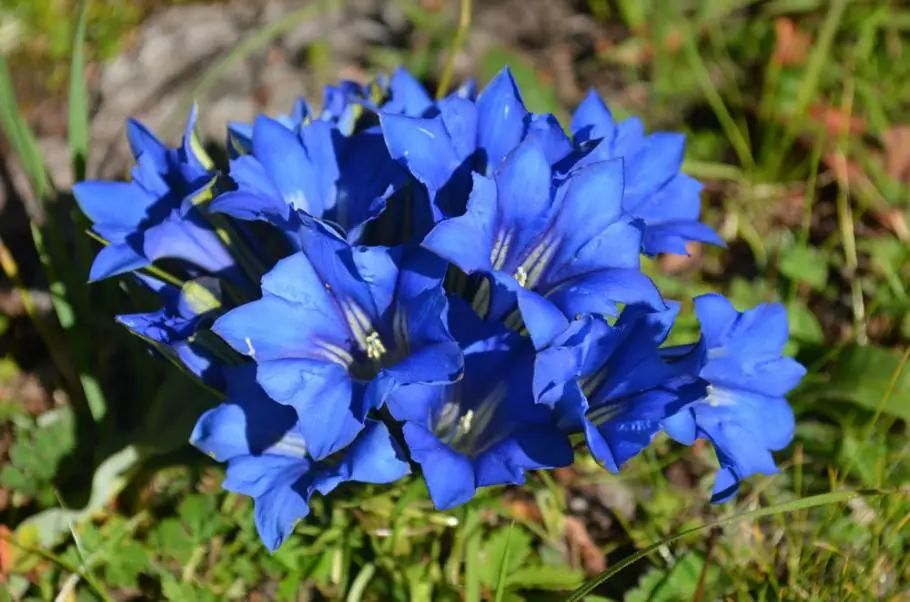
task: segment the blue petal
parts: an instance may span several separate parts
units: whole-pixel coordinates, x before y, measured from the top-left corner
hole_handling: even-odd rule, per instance
[[[667,222],[659,224],[646,226],[642,242],[644,252],[651,256],[661,253],[665,253],[681,255],[688,255],[687,243],[691,241],[710,244],[721,247],[726,247],[725,243],[715,231],[707,225],[694,221],[687,222]]]
[[[644,143],[634,156],[625,157],[626,173],[624,196],[624,205],[627,211],[634,215],[636,206],[641,200],[654,193],[676,176],[683,160],[685,138],[683,134],[663,132],[658,132],[647,137]]]
[[[73,193],[82,211],[95,224],[135,227],[151,216],[150,212],[158,199],[144,191],[141,187],[131,183],[88,180],[74,184]]]
[[[517,146],[524,136],[526,127],[525,121],[528,114],[523,102],[517,85],[507,66],[483,90],[477,100],[478,124],[478,147],[485,151],[486,157],[487,174],[492,173],[512,150]]]
[[[101,249],[95,258],[90,270],[89,281],[93,282],[145,267],[151,264],[150,260],[138,253],[126,244],[112,244]]]
[[[402,161],[416,178],[432,191],[437,191],[445,186],[461,162],[456,153],[449,135],[441,118],[414,118],[383,112],[380,116],[382,129],[389,152],[394,159]]]
[[[410,473],[410,468],[403,456],[402,451],[389,432],[386,426],[380,422],[368,420],[362,433],[346,452],[338,468],[339,473],[346,479],[359,482],[380,484],[393,482]]]
[[[141,233],[142,252],[151,261],[166,258],[181,259],[204,269],[213,275],[230,270],[236,266],[233,258],[215,232],[209,227],[192,220],[173,217],[147,229]]]
[[[625,269],[603,269],[567,279],[564,284],[546,294],[547,299],[556,305],[569,317],[587,313],[616,315],[615,303],[634,304],[641,303],[658,310],[666,307],[658,290],[649,278],[637,270]]]
[[[440,256],[459,266],[468,273],[476,271],[489,271],[492,267],[490,254],[494,235],[493,229],[497,215],[496,185],[494,181],[477,174],[473,174],[474,185],[468,201],[467,212],[462,216],[441,221],[425,238],[423,245]]]
[[[504,441],[496,445],[478,457],[476,470],[478,486],[485,486],[510,483],[523,484],[525,479],[524,470],[564,467],[571,464],[574,457],[572,448],[567,437],[552,426],[541,425],[523,428]]]
[[[623,162],[616,160],[595,163],[574,171],[565,186],[562,201],[555,226],[563,237],[557,261],[569,262],[583,246],[600,235],[618,219],[622,212],[623,180]],[[637,238],[634,232],[627,231],[632,236]]]
[[[457,158],[462,161],[469,157],[476,149],[478,120],[476,104],[467,99],[455,97],[450,97],[439,102],[440,116],[450,137],[452,146]]]
[[[544,149],[545,156],[550,164],[554,165],[572,153],[573,149],[571,142],[565,133],[557,118],[551,114],[533,115],[528,124],[525,140],[532,139]]]
[[[146,126],[137,120],[131,118],[127,120],[126,130],[128,141],[134,158],[137,159],[141,156],[144,155],[151,159],[158,168],[159,173],[163,173],[168,170],[169,164],[167,157],[168,150]]]
[[[323,199],[313,193],[310,163],[304,148],[294,133],[278,122],[265,116],[260,116],[255,120],[253,138],[253,155],[259,161],[286,203],[313,215],[320,216],[324,211]]]
[[[404,436],[413,460],[421,465],[423,475],[436,508],[443,510],[465,503],[472,498],[476,490],[475,476],[473,464],[467,457],[452,450],[443,444],[431,433],[424,428],[414,423],[406,423],[403,428]]]
[[[404,68],[398,67],[391,77],[389,84],[390,99],[384,103],[382,107],[383,111],[417,117],[423,116],[433,105],[433,100],[421,84]]]
[[[255,521],[259,535],[270,551],[275,551],[293,530],[295,524],[309,514],[308,498],[304,497],[294,489],[294,484],[310,470],[310,463],[306,460],[277,456],[266,455],[262,456],[241,456],[229,462],[223,486],[227,490],[255,497]]]
[[[192,444],[219,461],[226,461],[242,455],[260,455],[264,453],[302,459],[306,457],[306,443],[296,427],[298,417],[292,408],[278,404],[269,398],[255,380],[255,366],[250,363],[229,370],[226,375],[228,386],[226,402],[208,411],[199,418],[189,440]]]
[[[607,139],[611,144],[616,130],[615,122],[610,111],[596,92],[591,89],[573,115],[570,125],[570,130],[578,143],[598,139]]]
[[[542,148],[534,140],[522,143],[510,153],[495,175],[498,194],[497,202],[503,235],[511,235],[509,246],[519,250],[525,249],[547,226],[551,217],[550,211],[552,204],[550,167]]]
[[[321,460],[350,443],[362,427],[361,417],[355,417],[352,408],[352,383],[346,369],[336,364],[306,359],[283,359],[263,362],[258,365],[257,381],[271,398],[280,403],[293,406],[300,420],[299,428],[311,456],[317,460]]]

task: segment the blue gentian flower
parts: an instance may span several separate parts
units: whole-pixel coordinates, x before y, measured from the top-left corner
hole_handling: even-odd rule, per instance
[[[794,435],[794,415],[784,396],[797,385],[805,373],[805,368],[793,359],[781,355],[788,336],[788,324],[785,308],[780,304],[764,304],[744,312],[738,312],[728,300],[717,294],[706,294],[695,299],[695,307],[702,331],[702,340],[687,361],[693,361],[701,391],[697,399],[663,422],[669,436],[684,444],[691,444],[698,438],[709,439],[714,446],[721,467],[715,482],[712,501],[724,502],[736,494],[740,481],[753,474],[772,474],[778,471],[770,452],[786,448]]]
[[[573,461],[573,453],[567,437],[556,428],[550,409],[534,401],[530,377],[536,352],[528,339],[493,323],[483,321],[462,302],[453,299],[449,319],[450,326],[464,353],[464,375],[461,380],[447,384],[412,384],[398,388],[388,398],[388,407],[394,417],[404,422],[403,435],[412,459],[420,465],[436,508],[444,509],[466,502],[473,497],[478,487],[509,483],[523,484],[525,470],[566,466]]]
[[[462,361],[460,349],[450,336],[444,321],[446,302],[441,286],[444,264],[420,248],[351,247],[333,235],[317,229],[306,240],[302,251],[282,260],[262,279],[262,299],[235,308],[217,320],[212,329],[237,351],[257,361],[257,380],[272,399],[293,406],[301,418],[301,428],[312,456],[319,460],[350,443],[370,409],[378,408],[395,388],[409,383],[446,384],[459,377]]]
[[[592,89],[577,109],[571,123],[571,131],[580,150],[581,158],[568,163],[574,167],[621,157],[624,163],[623,211],[644,222],[643,251],[648,254],[667,253],[686,254],[685,242],[698,241],[723,246],[723,242],[711,228],[699,221],[701,183],[680,171],[684,152],[684,135],[679,133],[661,132],[645,135],[643,124],[635,116],[617,124],[607,106]]]
[[[518,87],[507,67],[487,85],[475,102],[470,97],[470,91],[456,93],[437,103],[435,111],[421,117],[385,111],[381,114],[382,130],[391,155],[408,167],[409,171],[428,189],[437,219],[458,215],[464,211],[464,203],[471,186],[470,175],[472,169],[485,174],[492,173],[525,136],[529,114],[524,106]]]
[[[138,270],[164,258],[185,283],[173,285],[137,272],[134,276],[163,300],[160,310],[118,316],[118,320],[210,386],[227,391],[227,402],[200,417],[191,442],[228,465],[224,488],[254,497],[258,533],[275,550],[309,511],[313,493],[327,494],[345,481],[387,483],[408,474],[410,461],[420,466],[435,506],[447,509],[472,499],[478,487],[525,482],[525,471],[566,466],[574,459],[569,437],[582,434],[592,455],[612,472],[642,450],[661,429],[682,443],[710,439],[721,463],[712,499],[727,500],[747,475],[776,471],[771,452],[783,448],[793,435],[793,416],[784,396],[805,373],[801,365],[781,355],[788,333],[783,307],[768,304],[740,314],[722,297],[708,294],[694,301],[703,336],[697,344],[664,346],[679,306],[667,302],[640,269],[641,254],[685,253],[689,241],[723,243],[699,218],[700,183],[681,172],[684,139],[679,133],[646,133],[637,118],[618,123],[593,91],[578,108],[567,135],[554,115],[528,112],[514,78],[506,68],[477,96],[472,82],[437,102],[407,70],[364,85],[350,81],[326,88],[318,111],[299,99],[289,114],[229,125],[230,173],[219,174],[193,136],[194,110],[181,146],[169,149],[136,121],[127,126],[136,165],[129,183],[89,181],[73,189],[98,236],[107,242],[91,269],[92,280]],[[250,288],[266,270],[254,301]]]
[[[612,472],[618,471],[621,465],[641,451],[661,429],[663,420],[677,411],[683,402],[673,383],[680,375],[679,370],[663,359],[658,349],[666,338],[679,307],[672,303],[666,311],[656,312],[637,306],[627,306],[614,326],[597,316],[585,316],[575,321],[545,349],[537,355],[534,372],[534,388],[537,401],[553,408],[560,428],[567,433],[583,433],[593,456]]]
[[[616,303],[643,303],[663,309],[663,302],[652,282],[639,271],[641,231],[622,214],[623,169],[621,161],[605,161],[588,165],[564,179],[555,179],[542,147],[535,139],[520,143],[490,178],[475,173],[466,214],[440,222],[422,244],[467,272],[488,275],[493,281],[489,302],[490,318],[499,319],[512,308],[516,296],[525,324],[539,342],[564,327],[564,316],[571,318],[579,314],[616,314]]]
[[[217,389],[223,388],[224,383],[221,363],[209,349],[196,339],[197,334],[204,324],[212,320],[222,307],[219,281],[211,277],[202,277],[186,282],[181,288],[151,277],[136,274],[136,279],[144,286],[156,294],[163,302],[162,308],[151,312],[118,315],[116,319],[133,333],[152,343],[156,349],[178,362],[204,383]]]
[[[255,501],[255,523],[261,538],[270,551],[275,551],[293,530],[295,523],[309,514],[310,499],[316,493],[326,495],[344,482],[387,483],[398,480],[410,472],[409,466],[385,425],[368,419],[349,447],[331,458],[315,462],[309,454],[307,440],[294,410],[271,400],[256,383],[254,366],[247,364],[228,371],[227,402],[201,415],[191,435],[191,443],[217,460],[228,464],[223,487],[228,490],[253,497]]]
[[[366,224],[377,217],[384,209],[387,201],[406,181],[406,174],[388,155],[381,133],[371,129],[345,137],[329,122],[313,121],[299,127],[296,133],[280,122],[264,116],[256,118],[252,133],[250,153],[231,160],[230,174],[238,189],[221,195],[211,203],[210,210],[244,220],[261,220],[269,222],[291,234],[294,241],[305,220],[300,219],[299,213],[320,219],[335,226],[352,242],[359,239]]]
[[[208,225],[195,206],[212,196],[216,177],[206,168],[193,135],[195,108],[190,116],[182,145],[174,150],[165,146],[140,123],[131,120],[127,127],[129,140],[137,163],[133,170],[131,182],[117,182],[90,180],[74,184],[73,192],[80,207],[93,223],[92,230],[109,243],[96,257],[90,272],[90,280],[94,281],[142,268],[161,258],[176,258],[211,274],[227,274],[236,269],[234,261],[216,234]]]

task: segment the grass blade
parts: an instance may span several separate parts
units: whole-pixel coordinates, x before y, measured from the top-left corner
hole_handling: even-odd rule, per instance
[[[35,137],[19,110],[11,75],[4,56],[0,55],[0,126],[22,164],[36,195],[43,200],[47,198],[53,193],[53,186],[47,172]]]
[[[842,503],[858,497],[863,497],[884,495],[889,492],[875,490],[860,490],[856,491],[840,491],[812,496],[755,510],[732,515],[721,519],[684,530],[649,546],[627,557],[586,583],[576,590],[567,598],[567,602],[578,602],[595,589],[628,567],[662,547],[695,533],[731,523],[747,520],[751,520],[823,506]]]
[[[514,522],[512,522],[509,527],[502,556],[499,567],[494,602],[501,602],[505,591],[511,548],[511,540],[514,528]]]
[[[70,74],[68,104],[68,137],[75,182],[84,179],[87,159],[89,136],[89,124],[85,75],[85,67],[84,46],[87,16],[89,0],[82,0],[74,36]]]

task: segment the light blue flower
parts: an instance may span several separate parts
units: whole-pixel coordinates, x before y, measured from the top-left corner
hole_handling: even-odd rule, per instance
[[[794,417],[785,395],[797,385],[805,373],[805,368],[793,359],[781,355],[788,336],[788,324],[785,308],[780,304],[764,304],[739,313],[728,300],[717,294],[706,294],[695,299],[695,307],[702,331],[702,340],[685,361],[692,362],[701,388],[696,400],[663,423],[670,436],[684,444],[691,444],[698,438],[709,439],[713,444],[721,466],[714,485],[713,502],[723,502],[734,496],[741,481],[753,474],[774,474],[777,470],[771,452],[786,447],[794,435]]]

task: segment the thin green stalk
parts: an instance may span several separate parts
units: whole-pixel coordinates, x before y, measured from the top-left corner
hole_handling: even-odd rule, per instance
[[[511,551],[511,540],[514,529],[514,522],[511,522],[509,528],[506,538],[502,557],[499,566],[494,598],[494,602],[502,602],[503,597],[505,592],[508,574],[508,569]]]
[[[841,164],[842,178],[838,178],[838,192],[836,198],[837,215],[846,266],[846,278],[850,281],[851,300],[854,322],[855,338],[860,345],[865,345],[868,341],[865,322],[865,307],[861,283],[857,277],[858,265],[858,257],[855,234],[855,225],[852,207],[849,197],[850,186],[848,168],[848,138],[849,132],[845,131],[839,140],[837,157]],[[844,94],[844,111],[849,119],[852,114],[853,92],[852,82],[848,80],[847,89]]]
[[[471,23],[472,13],[472,0],[461,0],[460,5],[458,26],[443,69],[439,82],[436,95],[437,99],[441,99],[445,97],[448,92],[454,69],[454,65],[457,55],[463,44]]]
[[[683,46],[685,54],[708,103],[715,114],[741,165],[747,171],[751,170],[755,164],[748,141],[732,116],[713,82],[706,66],[699,52],[695,37],[687,24],[683,29],[684,42]]]

